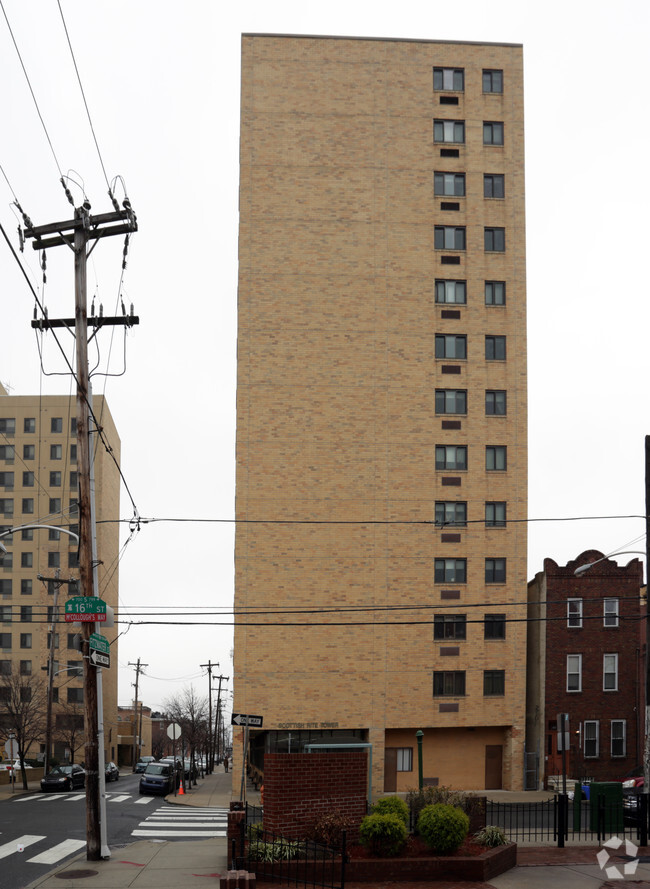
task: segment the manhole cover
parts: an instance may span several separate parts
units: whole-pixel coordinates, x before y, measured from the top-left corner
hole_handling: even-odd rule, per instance
[[[63,879],[77,879],[90,877],[98,874],[98,871],[90,869],[79,869],[77,870],[69,870],[60,872],[54,875],[58,878]]]

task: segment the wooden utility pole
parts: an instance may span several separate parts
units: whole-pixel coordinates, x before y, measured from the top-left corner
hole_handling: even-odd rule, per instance
[[[139,657],[136,664],[130,661],[128,665],[136,667],[135,696],[134,716],[133,725],[133,740],[132,763],[132,769],[134,773],[137,760],[136,756],[138,736],[138,696],[139,678],[140,672],[149,664],[141,664]]]
[[[217,707],[217,715],[215,731],[215,743],[217,754],[217,760],[219,757],[219,721],[221,714],[221,691],[222,681],[228,681],[229,677],[221,675],[218,677],[219,681]],[[213,760],[214,758],[214,751],[213,753]]]
[[[91,508],[89,413],[91,409],[89,394],[87,292],[87,277],[86,272],[89,242],[108,236],[138,231],[136,219],[127,201],[124,210],[91,217],[89,201],[85,202],[74,210],[74,219],[25,229],[25,238],[33,238],[33,249],[38,250],[65,245],[72,249],[74,254],[75,301],[75,318],[56,321],[39,319],[32,322],[32,326],[41,329],[57,327],[74,327],[76,344],[77,413],[77,450],[79,481],[79,568],[81,592],[83,596],[96,596],[99,592],[94,589],[92,548],[93,520]],[[88,860],[99,860],[102,855],[100,821],[98,750],[97,678],[96,669],[89,661],[89,639],[95,628],[95,621],[83,622],[82,645],[84,672],[84,698],[86,790],[86,851]],[[101,319],[104,324],[129,324],[138,323],[135,318]]]
[[[209,686],[209,706],[208,729],[208,747],[207,770],[208,774],[213,772],[214,767],[214,762],[212,734],[212,688],[211,684],[212,680],[212,666],[220,667],[219,663],[214,664],[209,660],[207,664],[200,665],[201,668],[207,668],[208,672]]]

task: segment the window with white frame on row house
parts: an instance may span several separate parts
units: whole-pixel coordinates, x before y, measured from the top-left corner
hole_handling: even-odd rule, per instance
[[[467,305],[467,281],[460,279],[435,279],[435,300],[437,304]],[[485,305],[494,306],[502,306],[506,304],[506,284],[502,281],[484,281],[484,295]]]
[[[582,727],[583,741],[583,754],[585,758],[597,758],[601,755],[600,750],[600,720],[585,720]],[[610,724],[610,741],[609,750],[611,758],[623,757],[627,756],[627,728],[625,719],[611,719]]]
[[[567,600],[567,627],[572,628],[581,628],[583,625],[583,600],[580,598],[571,598]],[[605,598],[603,601],[603,627],[619,627],[619,602],[618,598]]]
[[[566,661],[566,692],[582,692],[582,681],[583,659],[582,653],[567,654]],[[618,678],[619,668],[618,653],[604,653],[602,663],[602,691],[618,691]]]

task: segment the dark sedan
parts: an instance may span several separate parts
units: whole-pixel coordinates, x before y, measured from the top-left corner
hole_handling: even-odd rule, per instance
[[[105,782],[107,783],[112,780],[119,781],[119,770],[116,765],[112,762],[108,762],[105,766]]]
[[[56,791],[68,791],[78,788],[85,788],[85,771],[79,764],[68,765],[56,766],[45,776],[41,780],[41,789],[43,792]]]
[[[159,794],[166,795],[173,792],[175,788],[175,779],[173,766],[167,763],[149,763],[146,768],[140,779],[139,790],[140,794]]]
[[[151,762],[156,762],[155,757],[151,756],[142,756],[136,764],[134,769],[135,773],[144,773],[148,764]]]

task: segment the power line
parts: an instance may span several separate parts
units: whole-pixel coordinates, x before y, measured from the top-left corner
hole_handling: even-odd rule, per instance
[[[386,520],[374,519],[343,520],[331,519],[264,519],[177,517],[150,517],[138,516],[139,525],[159,523],[255,524],[282,525],[430,525],[440,529],[454,527],[458,528],[466,526],[453,523],[442,524],[434,519],[390,519]],[[605,520],[646,519],[646,515],[632,514],[616,515],[551,517],[507,519],[498,526],[528,523],[590,521]],[[100,519],[97,523],[130,523],[134,519]],[[487,519],[475,519],[465,524],[486,525]]]
[[[60,176],[62,179],[63,175],[55,151],[42,115],[24,63],[19,49],[5,9],[2,0],[0,0],[0,5],[4,16],[15,48],[37,112],[47,139],[50,149]]]
[[[109,194],[112,199],[112,192],[95,132],[84,90],[76,60],[62,8],[60,0],[57,0],[59,10],[64,29],[78,81],[84,104],[90,127],[93,137],[105,180],[109,190]]]

